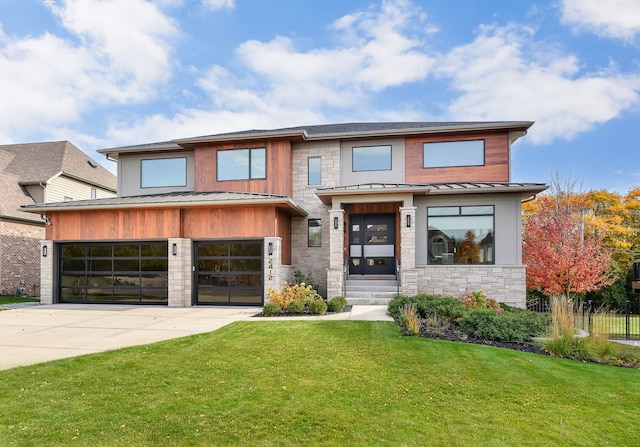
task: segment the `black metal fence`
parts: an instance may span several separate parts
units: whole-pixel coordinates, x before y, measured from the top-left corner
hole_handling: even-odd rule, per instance
[[[596,308],[589,302],[576,302],[573,307],[573,321],[575,329],[590,333],[600,334],[610,339],[615,339],[640,340],[640,315],[631,312],[631,303],[627,302],[624,311],[612,311],[601,308]],[[536,298],[527,301],[527,309],[538,312],[549,312],[551,311],[548,299],[540,298]]]

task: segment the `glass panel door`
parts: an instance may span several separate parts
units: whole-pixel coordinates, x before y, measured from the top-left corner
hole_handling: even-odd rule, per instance
[[[370,214],[368,215],[350,215],[349,220],[349,275],[395,274],[395,214]]]

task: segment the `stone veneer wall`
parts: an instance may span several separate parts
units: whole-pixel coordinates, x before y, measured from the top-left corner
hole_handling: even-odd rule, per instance
[[[320,285],[320,294],[326,297],[327,291],[327,270],[329,266],[329,237],[330,227],[329,206],[324,205],[315,194],[317,187],[332,187],[340,185],[340,148],[338,142],[327,142],[323,143],[307,143],[295,145],[293,149],[293,200],[309,213],[306,218],[292,218],[292,266],[305,274],[310,273],[315,281]],[[308,230],[307,221],[314,218],[322,219],[322,247],[308,247]],[[308,157],[321,157],[322,184],[317,186],[308,186]]]
[[[44,239],[45,233],[44,225],[25,223],[16,221],[0,220],[0,294],[5,295],[14,295],[19,284],[24,284],[26,294],[30,296],[40,296],[40,240]]]
[[[467,292],[482,290],[486,295],[499,301],[515,307],[526,308],[526,267],[521,265],[513,266],[502,266],[494,265],[490,266],[478,265],[471,266],[430,266],[417,268],[418,293],[439,294],[457,297]]]
[[[193,301],[192,296],[192,249],[193,245],[191,239],[177,238],[170,238],[168,241],[168,307],[187,307],[192,306]],[[173,255],[173,244],[176,244],[176,255]]]

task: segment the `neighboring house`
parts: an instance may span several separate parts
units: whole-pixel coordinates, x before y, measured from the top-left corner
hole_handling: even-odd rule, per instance
[[[533,122],[407,122],[403,123],[358,123],[308,126],[269,130],[252,130],[101,150],[104,155],[118,161],[118,198],[30,205],[22,210],[46,215],[51,223],[42,244],[42,302],[150,303],[183,306],[206,304],[231,305],[263,305],[267,290],[293,278],[294,269],[311,274],[320,284],[320,293],[328,298],[344,294],[350,302],[387,302],[390,295],[425,293],[458,295],[480,289],[497,300],[525,307],[525,268],[521,262],[521,203],[547,188],[544,184],[510,183],[510,144],[524,135]],[[466,256],[455,255],[464,241]]]
[[[40,143],[5,145],[0,145],[0,186],[2,193],[0,204],[0,291],[3,295],[19,293],[35,296],[40,294],[40,241],[45,238],[45,218],[20,210],[20,206],[51,202],[55,202],[112,197],[116,195],[116,177],[69,142],[63,141]]]

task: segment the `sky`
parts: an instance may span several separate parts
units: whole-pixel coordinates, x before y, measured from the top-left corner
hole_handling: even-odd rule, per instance
[[[554,177],[575,180],[583,190],[605,189],[623,194],[640,183],[640,0],[338,0],[0,0],[0,144],[69,140],[112,171],[116,166],[94,150],[233,131],[344,122],[399,121],[536,121],[527,135],[513,144],[511,182],[550,183]]]

